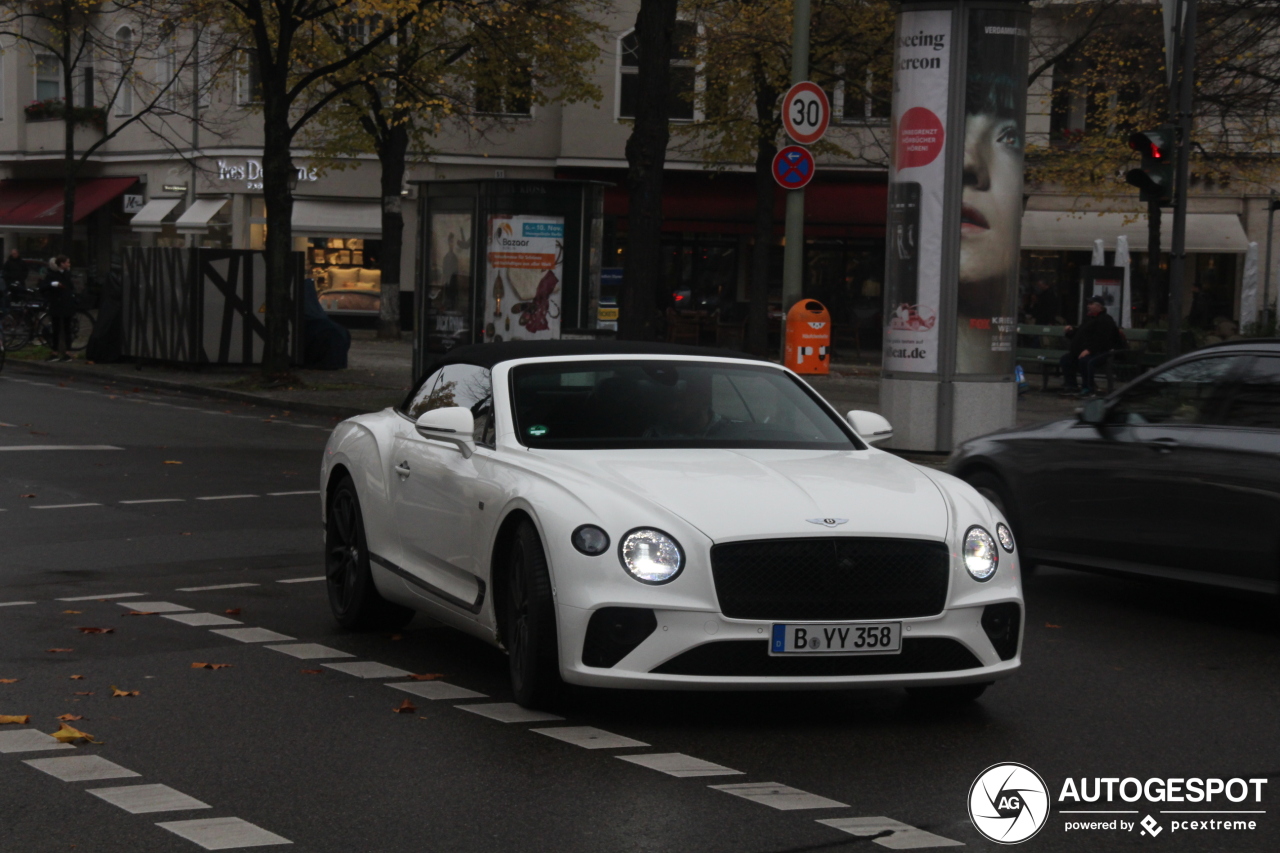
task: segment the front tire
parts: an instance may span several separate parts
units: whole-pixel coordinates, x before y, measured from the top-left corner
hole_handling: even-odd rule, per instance
[[[327,590],[332,613],[340,626],[353,630],[401,627],[411,619],[414,613],[411,609],[389,602],[379,594],[374,584],[369,566],[369,554],[358,496],[353,481],[347,476],[333,490],[326,517],[325,569]]]
[[[505,617],[503,635],[508,652],[511,683],[516,702],[524,707],[543,709],[556,706],[563,696],[564,686],[560,673],[555,608],[546,560],[539,536],[533,524],[526,520],[520,524],[513,537],[508,559]]]

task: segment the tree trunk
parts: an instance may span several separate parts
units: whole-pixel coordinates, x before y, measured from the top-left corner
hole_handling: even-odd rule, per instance
[[[662,218],[662,180],[669,135],[670,58],[672,54],[677,4],[676,0],[642,0],[636,21],[638,52],[638,97],[633,129],[626,145],[629,196],[627,250],[621,293],[618,338],[632,340],[652,340],[656,335],[656,293],[660,285],[662,268],[660,233]]]
[[[772,162],[777,152],[776,139],[778,129],[775,110],[779,93],[769,83],[760,57],[756,57],[754,77],[755,81],[758,136],[755,170],[756,207],[754,225],[754,240],[748,289],[748,307],[746,339],[746,350],[753,355],[762,356],[768,354],[768,281],[773,235],[775,192],[777,188],[772,171]]]
[[[293,312],[294,294],[291,223],[293,202],[290,180],[296,173],[290,154],[289,114],[283,103],[283,94],[273,99],[264,92],[263,117],[264,140],[263,159],[263,193],[266,210],[265,264],[266,268],[265,343],[262,366],[263,373],[270,378],[288,375],[290,368],[290,322]]]
[[[406,155],[409,142],[409,122],[401,122],[390,128],[378,152],[381,168],[382,220],[380,313],[377,334],[378,339],[398,341],[401,337],[400,308],[400,280],[404,222],[401,190],[406,166]]]

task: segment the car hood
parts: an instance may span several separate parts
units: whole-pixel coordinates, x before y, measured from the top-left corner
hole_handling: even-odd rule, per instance
[[[890,454],[877,451],[839,452],[782,450],[668,449],[636,451],[554,451],[555,464],[572,466],[589,479],[656,504],[681,517],[715,541],[755,538],[823,535],[826,531],[842,534],[944,539],[948,528],[948,507],[936,484],[912,464]],[[846,519],[844,523],[828,526],[809,519]],[[636,517],[634,524],[657,523]]]

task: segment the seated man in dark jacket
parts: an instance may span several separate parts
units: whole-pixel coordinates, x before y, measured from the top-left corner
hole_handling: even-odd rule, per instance
[[[1060,365],[1064,379],[1063,394],[1078,394],[1081,398],[1096,395],[1095,373],[1123,342],[1123,338],[1113,318],[1106,312],[1105,305],[1100,298],[1093,297],[1086,304],[1087,317],[1079,327],[1066,326],[1066,334],[1071,340],[1071,350],[1061,358]],[[1082,375],[1083,387],[1076,387],[1077,370]]]

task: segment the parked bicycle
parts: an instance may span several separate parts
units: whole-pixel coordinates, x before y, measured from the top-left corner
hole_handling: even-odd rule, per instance
[[[9,294],[9,310],[0,320],[0,334],[3,338],[5,349],[12,351],[20,350],[33,342],[48,346],[52,337],[52,323],[49,316],[47,302],[37,293],[27,289],[11,288]],[[93,331],[94,319],[90,312],[80,309],[70,319],[70,351],[80,351],[84,349]]]

